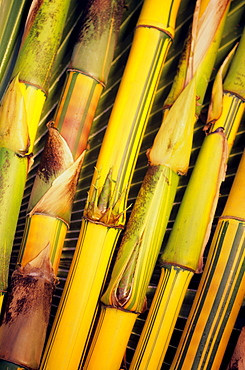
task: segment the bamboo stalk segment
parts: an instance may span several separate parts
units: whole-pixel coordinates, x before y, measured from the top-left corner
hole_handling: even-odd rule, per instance
[[[11,54],[17,52],[19,35],[18,34],[20,31],[20,26],[26,11],[27,11],[29,6],[30,6],[31,0],[25,1],[27,0],[11,0],[9,1],[1,1],[0,6],[0,22],[1,26],[0,35],[0,65],[1,97],[4,91],[4,88],[7,82],[8,75],[11,74],[11,67],[14,62]]]
[[[14,235],[28,169],[30,165],[30,158],[33,147],[38,124],[44,102],[46,97],[53,60],[58,48],[67,12],[70,1],[53,1],[52,3],[46,0],[39,2],[34,0],[30,9],[20,49],[10,83],[2,101],[0,122],[1,150],[2,165],[0,171],[5,181],[1,183],[1,190],[3,195],[0,200],[1,214],[1,233],[2,238],[0,256],[1,254],[1,264],[2,278],[0,284],[1,293],[7,289],[8,268]],[[11,150],[12,162],[8,161],[6,155],[10,155]],[[6,205],[12,203],[15,207],[6,209]],[[6,234],[6,228],[9,232]],[[48,36],[51,32],[52,36]],[[6,179],[6,171],[8,176]]]
[[[212,242],[203,274],[196,296],[173,363],[171,369],[184,369],[187,364],[190,369],[219,369],[233,327],[244,297],[245,291],[245,277],[244,273],[245,259],[245,226],[244,217],[245,213],[244,204],[244,177],[245,155],[243,155],[224,210],[219,219]]]
[[[224,180],[228,151],[231,147],[234,140],[234,132],[237,131],[239,122],[236,120],[236,116],[230,114],[225,117],[221,114],[215,121],[215,130],[210,132],[205,138],[185,193],[175,221],[174,226],[166,246],[161,256],[162,274],[165,275],[165,271],[169,268],[169,265],[177,266],[185,271],[185,269],[192,271],[192,274],[202,271],[202,257],[203,251],[209,237],[210,231],[219,193],[220,184]],[[165,284],[164,288],[159,285],[151,306],[150,310],[131,364],[131,369],[146,369],[150,362],[154,361],[159,366],[165,355],[166,351],[171,335],[166,339],[168,342],[157,342],[157,333],[161,331],[158,326],[164,327],[169,324],[167,307],[176,314],[172,318],[174,323],[179,315],[180,303],[177,297],[183,300],[184,294],[176,288],[173,292],[172,304],[167,302],[158,317],[157,311],[158,301],[161,300],[166,303],[163,290],[167,292],[169,288],[169,284]],[[241,119],[243,107],[238,115]],[[234,121],[235,129],[230,130]],[[228,73],[233,73],[231,68]],[[178,301],[178,306],[174,303]],[[186,366],[190,366],[187,361]]]
[[[49,251],[47,246],[40,255],[24,267],[18,269],[13,273],[11,281],[11,290],[9,294],[4,315],[2,320],[0,332],[0,357],[4,362],[0,361],[0,369],[7,369],[5,361],[20,365],[27,369],[38,369],[41,355],[46,333],[46,324],[49,317],[53,289],[55,280],[51,265],[49,261]]]
[[[55,366],[73,369],[78,367],[82,353],[86,345],[90,327],[93,321],[99,296],[103,283],[118,236],[125,222],[125,214],[128,190],[150,109],[152,104],[153,96],[167,52],[172,41],[175,20],[180,1],[170,1],[164,4],[160,1],[154,2],[154,8],[148,0],[144,4],[136,29],[130,53],[112,112],[96,166],[84,213],[83,226],[86,221],[87,227],[82,227],[70,270],[41,366],[42,369],[49,369]],[[101,274],[99,278],[97,270],[92,268],[93,274],[89,273],[90,279],[82,272],[87,270],[87,266],[92,264],[96,261]],[[81,296],[78,308],[76,298],[77,286],[83,281],[84,291]],[[72,316],[76,329],[70,328],[69,335],[64,336],[63,331]],[[88,230],[96,237],[96,241],[92,244],[87,237]],[[90,295],[87,303],[85,296],[87,291]],[[106,234],[114,236],[105,239]],[[170,9],[170,13],[166,13],[166,9]],[[59,357],[60,362],[56,364]]]
[[[100,81],[91,76],[72,68],[67,71],[67,77],[61,100],[54,119],[54,127],[57,127],[68,145],[75,160],[84,150],[87,150],[87,143],[90,130],[95,112],[102,92],[107,81]],[[112,48],[113,44],[110,45]]]
[[[51,260],[55,273],[57,273],[61,253],[66,233],[70,220],[72,204],[80,169],[82,165],[88,138],[94,115],[101,93],[106,83],[123,12],[123,1],[108,1],[101,4],[94,0],[88,4],[81,22],[81,28],[78,40],[74,48],[70,65],[67,71],[67,76],[59,104],[55,116],[54,123],[48,125],[49,132],[40,164],[34,183],[28,207],[28,216],[19,256],[19,262],[25,265],[39,253],[48,242],[50,244]],[[99,56],[94,63],[89,62],[88,55],[92,58],[93,54]],[[40,228],[42,228],[42,235],[40,238]],[[63,200],[57,203],[57,199]]]
[[[58,309],[59,314],[56,317],[54,325],[48,340],[43,360],[41,364],[41,368],[52,368],[52,363],[59,361],[57,356],[61,356],[61,368],[72,369],[78,368],[81,355],[81,349],[86,345],[87,337],[90,329],[91,323],[96,306],[94,296],[99,296],[101,288],[101,282],[104,278],[104,267],[101,263],[101,255],[107,261],[111,261],[112,253],[107,244],[116,243],[119,235],[120,229],[116,228],[106,228],[102,225],[98,224],[95,231],[92,223],[83,218],[80,236],[78,242],[83,244],[83,248],[77,251],[75,263],[76,271],[76,276],[80,279],[69,279],[66,287],[65,294]],[[91,258],[91,247],[98,242],[98,237],[100,240],[100,254],[97,254],[96,258]],[[63,348],[69,341],[69,350],[64,350],[60,355],[60,348]],[[90,264],[81,265],[80,261],[90,259]],[[83,280],[83,290],[79,289]],[[74,305],[68,304],[71,299]],[[78,340],[79,342],[74,341],[74,337]],[[80,297],[77,295],[80,290]],[[93,272],[96,271],[96,276]]]
[[[173,330],[184,298],[185,292],[193,275],[193,270],[183,268],[179,266],[170,265],[166,265],[161,272],[160,278],[157,289],[154,296],[154,302],[149,311],[150,319],[144,327],[137,348],[142,349],[134,356],[130,365],[131,369],[161,369],[163,360],[168,347]]]

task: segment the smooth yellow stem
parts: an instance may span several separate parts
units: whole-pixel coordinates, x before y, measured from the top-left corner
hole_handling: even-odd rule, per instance
[[[217,225],[201,280],[175,357],[172,365],[171,370],[184,370],[187,368],[193,370],[216,370],[220,369],[221,362],[244,297],[245,291],[245,196],[245,153],[242,158],[225,207]]]
[[[244,247],[245,239],[245,222],[240,222],[235,220],[231,220],[220,219],[216,231],[201,281],[180,343],[171,370],[183,370],[187,369],[194,370],[219,370],[226,347],[244,297],[245,291],[245,277],[244,273],[245,261],[245,251]]]
[[[97,330],[94,335],[92,344],[90,350],[91,356],[87,356],[84,366],[82,366],[83,370],[92,370],[96,369],[105,370],[118,370],[120,366],[129,338],[137,317],[136,313],[102,305],[101,308],[100,319],[97,325]],[[116,346],[113,346],[113,352],[111,346],[112,341],[116,343]],[[109,333],[113,334],[110,336],[107,334]],[[116,328],[116,330],[112,329]]]
[[[116,244],[120,229],[114,228],[108,228],[103,225],[96,224],[83,218],[81,232],[78,241],[77,247],[68,276],[61,302],[58,308],[55,321],[52,328],[40,368],[52,370],[55,369],[77,369],[84,348],[87,344],[87,339],[96,310],[98,298],[102,287],[103,281],[105,275],[113,252],[107,245]],[[95,254],[91,259],[91,250]]]
[[[130,366],[130,370],[150,370],[148,369],[161,370],[162,362],[169,344],[172,332],[174,327],[189,283],[195,271],[193,271],[172,265],[166,265],[162,270],[158,287],[155,293],[152,304],[150,309],[138,344]]]
[[[18,258],[18,263],[20,263],[24,266],[37,256],[49,243],[50,247],[50,258],[55,274],[57,273],[63,244],[66,234],[68,225],[61,219],[43,214],[35,214],[27,218],[26,222],[25,229],[22,241],[22,248],[20,251]]]
[[[163,2],[158,0],[155,1],[147,0],[144,3],[135,32],[133,42],[113,108],[96,165],[99,172],[95,172],[90,190],[90,197],[93,192],[95,184],[99,189],[104,183],[110,169],[113,169],[112,177],[116,182],[116,187],[115,198],[121,193],[125,192],[124,200],[121,202],[119,213],[126,209],[127,190],[131,180],[137,157],[147,121],[153,101],[154,94],[170,46],[174,35],[174,26],[180,2],[180,0],[175,1],[171,0]],[[117,143],[120,142],[120,151]]]

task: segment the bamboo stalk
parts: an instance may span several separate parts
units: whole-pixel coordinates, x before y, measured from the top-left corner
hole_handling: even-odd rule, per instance
[[[153,96],[167,52],[171,43],[174,32],[176,15],[180,1],[170,1],[164,4],[159,1],[148,1],[144,3],[137,25],[131,50],[116,99],[110,118],[97,163],[82,222],[82,226],[71,267],[41,365],[41,369],[50,369],[55,366],[66,369],[74,369],[78,367],[83,350],[86,346],[90,328],[93,321],[100,292],[118,236],[125,222],[125,213],[128,190],[146,123],[152,103]],[[83,288],[78,301],[76,294],[83,280]],[[62,334],[69,329],[66,335]]]
[[[219,219],[212,242],[203,274],[195,299],[174,360],[171,369],[184,369],[187,363],[190,369],[219,369],[221,364],[228,341],[244,297],[245,291],[244,285],[245,281],[244,269],[245,261],[245,251],[244,247],[245,243],[244,200],[244,179],[245,155],[243,155],[225,207],[223,212]]]
[[[0,338],[0,369],[6,369],[12,368],[18,369],[19,365],[25,369],[38,369],[41,355],[46,333],[46,327],[49,316],[55,279],[49,259],[49,251],[48,246],[36,258],[24,267],[20,267],[12,273],[11,288],[6,305],[6,309],[1,323]],[[19,335],[20,331],[22,335]]]
[[[0,6],[0,22],[1,26],[0,33],[0,72],[1,90],[0,97],[2,97],[7,81],[11,74],[11,70],[13,62],[12,57],[12,53],[17,52],[18,44],[18,34],[20,31],[20,26],[26,11],[30,5],[30,0],[26,1],[26,0],[12,0],[8,1],[1,1]]]
[[[174,226],[169,239],[161,257],[161,276],[150,310],[131,364],[131,369],[145,369],[151,366],[156,369],[160,368],[166,352],[189,282],[194,273],[202,270],[202,253],[208,239],[219,192],[219,188],[225,174],[228,150],[232,145],[244,108],[243,104],[239,104],[239,116],[228,115],[229,121],[219,112],[218,120],[211,105],[209,120],[215,122],[210,133],[205,138],[177,215]],[[227,61],[225,61],[221,69],[226,69]],[[234,123],[234,131],[229,129]],[[231,66],[228,75],[233,72]],[[220,81],[220,74],[216,77]],[[240,57],[237,51],[236,58]],[[238,98],[233,96],[231,100]]]
[[[24,265],[33,259],[48,243],[50,244],[51,260],[55,273],[57,273],[60,257],[67,229],[69,225],[73,198],[79,173],[87,145],[88,137],[97,105],[101,94],[106,84],[123,12],[123,1],[113,1],[104,2],[102,7],[97,1],[89,2],[81,21],[81,28],[79,38],[74,48],[64,87],[55,116],[54,124],[49,129],[49,133],[40,165],[33,187],[28,207],[28,215],[18,261]],[[57,192],[61,192],[62,187],[64,192],[69,188],[69,200],[59,197]],[[64,180],[65,172],[70,172],[73,168],[73,174],[69,181],[73,188]],[[46,202],[50,204],[56,204],[56,211],[46,208],[46,213],[43,206]],[[55,199],[64,199],[58,203]],[[93,65],[91,59],[97,60]],[[64,214],[64,204],[67,209]],[[57,182],[59,187],[54,189]],[[99,58],[92,57],[97,54]]]
[[[6,290],[7,286],[9,262],[16,225],[24,189],[25,182],[38,124],[49,83],[50,74],[54,57],[58,48],[68,8],[69,1],[57,1],[51,3],[47,0],[40,3],[36,1],[33,2],[29,13],[21,46],[12,76],[12,80],[3,98],[0,116],[0,128],[1,146],[0,150],[1,164],[0,172],[2,180],[1,185],[0,211],[1,237],[1,250],[0,254],[1,274],[0,290],[2,295]]]
[[[178,174],[184,174],[187,170],[192,144],[193,128],[195,121],[195,106],[196,100],[194,79],[193,79],[173,105],[163,123],[164,129],[160,130],[161,138],[157,137],[148,155],[150,164],[138,195],[119,249],[117,258],[108,287],[102,298],[103,306],[96,332],[83,368],[92,370],[100,365],[100,369],[118,369],[121,363],[129,337],[138,314],[144,309],[145,301],[145,295],[157,258],[170,213],[179,180]],[[155,152],[161,141],[162,154],[160,158]],[[121,317],[116,324],[111,317]],[[170,148],[169,142],[173,143]]]

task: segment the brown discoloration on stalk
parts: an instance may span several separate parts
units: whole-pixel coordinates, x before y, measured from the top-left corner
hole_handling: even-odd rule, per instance
[[[34,22],[38,12],[44,0],[35,0],[37,1],[33,2],[29,11],[28,17],[26,23],[24,32],[22,40],[22,44],[23,43],[26,37],[30,31],[31,28]]]
[[[60,218],[65,222],[69,223],[71,213],[71,209],[76,188],[77,183],[79,176],[85,152],[84,151],[73,164],[62,173],[55,179],[50,187],[32,209],[30,213],[30,216],[35,213],[41,213]],[[62,200],[57,202],[57,199]]]
[[[142,220],[144,219],[145,215],[145,210],[149,200],[153,196],[156,185],[159,179],[162,174],[162,170],[163,166],[159,165],[154,165],[148,167],[146,175],[144,179],[141,187],[136,201],[132,211],[130,219],[128,223],[126,231],[123,238],[123,243],[127,242],[127,240],[132,238],[132,236],[137,235],[137,230],[141,228],[142,224]],[[168,179],[165,177],[166,182],[169,183]]]
[[[245,368],[245,327],[243,327],[237,342],[233,355],[229,364],[226,370],[244,370]]]
[[[1,161],[0,180],[0,204],[1,204],[4,198],[4,195],[7,182],[7,176],[6,176],[11,163],[10,162],[10,155],[8,151],[4,149],[2,149],[1,152],[1,157],[3,158]]]
[[[0,328],[0,357],[5,360],[26,366],[32,369],[38,368],[49,319],[52,297],[55,284],[55,279],[49,259],[49,246],[47,246],[37,257],[25,266],[17,268],[12,275],[11,284],[11,288],[9,293],[5,311]]]
[[[113,9],[114,17],[115,21],[114,30],[115,34],[119,31],[119,27],[121,22],[121,15],[123,11],[124,4],[123,0],[118,1],[114,1],[113,6],[111,0],[94,0],[96,1],[89,0],[84,16],[83,23],[84,25],[79,36],[79,42],[84,41],[89,45],[90,39],[96,38],[94,37],[100,38],[102,33],[107,29],[110,22],[112,9]],[[103,14],[103,16],[100,15]]]
[[[47,183],[51,180],[51,181],[67,169],[72,163],[72,157],[68,150],[67,145],[62,137],[59,133],[57,129],[53,127],[49,124],[48,128],[49,128],[47,141],[46,142],[42,157],[38,171],[38,175],[43,181]]]

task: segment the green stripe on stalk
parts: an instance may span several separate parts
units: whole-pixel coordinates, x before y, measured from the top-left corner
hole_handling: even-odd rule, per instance
[[[237,232],[234,241],[233,241],[229,255],[229,259],[222,277],[219,283],[219,288],[215,296],[215,298],[212,311],[206,323],[202,339],[199,345],[196,358],[191,369],[195,369],[202,354],[205,366],[210,366],[213,362],[217,352],[218,347],[223,335],[232,308],[244,275],[245,264],[244,251],[244,241],[245,223],[239,223],[237,226]],[[203,353],[206,342],[204,341],[208,333],[211,337],[212,345],[212,349],[207,350],[205,354]],[[229,288],[224,295],[225,287],[232,285],[234,288],[231,295]],[[220,325],[220,319],[216,319],[218,311],[223,316],[222,325]],[[222,221],[221,229],[223,225],[227,229],[229,222]],[[203,291],[202,299],[207,296],[208,290],[206,286],[206,291]],[[219,241],[222,244],[226,235],[224,233]],[[210,283],[214,276],[210,274],[209,279]],[[217,254],[216,258],[218,258]]]

